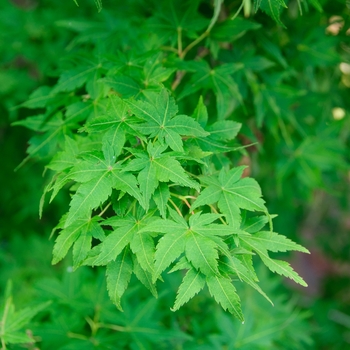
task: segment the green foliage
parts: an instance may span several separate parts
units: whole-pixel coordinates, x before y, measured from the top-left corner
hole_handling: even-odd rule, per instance
[[[50,301],[34,306],[24,308],[16,311],[13,301],[12,292],[12,281],[8,281],[4,299],[0,309],[0,338],[2,349],[6,350],[9,344],[31,343],[35,342],[34,338],[29,335],[31,334],[22,330],[30,321],[35,315],[47,307],[50,303]]]
[[[57,263],[65,257],[69,249],[73,246],[73,269],[85,265],[106,267],[109,294],[118,307],[133,273],[157,297],[156,283],[164,270],[176,263],[176,270],[184,269],[188,271],[179,291],[174,310],[197,294],[206,283],[211,295],[226,309],[243,321],[239,297],[231,280],[245,274],[243,280],[261,292],[251,259],[256,252],[269,269],[306,286],[301,277],[285,262],[270,258],[267,251],[308,250],[272,232],[272,220],[262,199],[260,187],[254,179],[242,177],[244,166],[231,167],[230,151],[241,124],[225,118],[244,102],[231,75],[244,65],[224,64],[211,69],[208,62],[201,60],[184,61],[184,56],[201,38],[200,34],[182,51],[186,36],[181,37],[177,29],[177,49],[174,54],[152,51],[141,40],[136,41],[143,51],[127,51],[131,61],[110,55],[108,49],[97,46],[93,56],[78,52],[70,57],[70,66],[61,73],[55,87],[36,90],[24,106],[29,107],[46,107],[45,113],[16,123],[44,133],[38,138],[32,139],[28,157],[46,155],[53,158],[46,167],[53,171],[52,179],[46,188],[44,195],[52,191],[51,201],[67,183],[73,188],[69,211],[63,216],[56,228],[59,232],[53,252],[53,264]],[[209,118],[202,96],[192,114],[187,106],[182,113],[167,86],[180,66],[183,72],[195,72],[189,82],[179,95],[179,99],[210,89],[216,95],[217,119]],[[218,19],[222,3],[214,2],[214,14],[204,33],[208,36]],[[245,220],[258,220],[263,223],[255,232],[244,230]],[[156,33],[154,39],[156,45],[171,45]],[[217,33],[210,39],[218,45],[222,39]],[[162,8],[152,23],[164,15]],[[270,231],[261,231],[268,220]],[[198,4],[189,6],[195,12]],[[237,101],[227,105],[228,98]],[[57,147],[63,149],[55,155]],[[192,283],[199,283],[193,290]]]
[[[122,348],[182,348],[297,348],[311,343],[307,335],[296,337],[283,321],[301,329],[302,319],[278,299],[279,290],[269,288],[270,279],[259,270],[262,263],[271,271],[306,286],[305,282],[283,258],[283,251],[309,251],[277,231],[305,244],[296,226],[316,190],[344,193],[348,168],[349,124],[346,74],[334,67],[349,61],[345,27],[335,36],[325,34],[325,15],[312,9],[323,10],[319,2],[243,1],[239,4],[232,1],[154,1],[132,0],[126,5],[119,2],[113,5],[98,1],[92,2],[69,2],[71,18],[62,17],[58,11],[53,34],[61,39],[56,42],[50,38],[55,54],[47,60],[49,78],[42,77],[42,86],[33,91],[27,101],[18,95],[8,100],[8,108],[21,101],[16,110],[24,116],[13,124],[31,129],[34,136],[29,140],[28,155],[18,166],[19,173],[35,160],[44,160],[47,182],[40,203],[40,215],[48,222],[49,215],[60,220],[51,234],[55,236],[52,263],[59,267],[70,260],[63,282],[51,277],[39,283],[40,301],[56,299],[46,318],[37,329],[45,347],[76,348],[113,347],[117,340]],[[275,306],[273,325],[264,323],[270,306],[262,310],[260,299],[249,309],[250,288],[255,291]],[[212,321],[199,326],[195,314],[207,304],[217,323],[214,331]],[[53,216],[45,205],[47,198],[60,210]],[[16,83],[23,96],[33,89]],[[335,117],[337,108],[343,111],[342,117]],[[60,316],[58,310],[63,303],[65,310]],[[104,295],[94,303],[94,295]],[[62,59],[56,60],[57,52],[62,53]],[[117,309],[108,304],[108,296]],[[232,336],[232,328],[240,330]],[[322,4],[328,14],[328,4]],[[145,289],[157,299],[150,298]]]

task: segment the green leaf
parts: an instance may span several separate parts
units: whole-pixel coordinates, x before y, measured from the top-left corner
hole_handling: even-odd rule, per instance
[[[228,141],[234,139],[238,133],[241,128],[242,125],[239,123],[231,121],[219,121],[209,126],[207,129],[210,133],[211,138],[215,139],[216,140]]]
[[[255,289],[256,290],[263,296],[273,305],[272,301],[270,299],[266,294],[259,286],[257,283],[258,281],[252,265],[243,265],[241,261],[235,257],[230,255],[231,254],[227,254],[228,260],[228,266],[231,270],[231,271],[235,273],[240,280],[245,282]]]
[[[157,298],[159,296],[158,295],[155,284],[152,280],[152,276],[149,272],[144,270],[138,262],[138,261],[133,255],[134,271],[134,272],[136,276],[145,287],[151,292],[153,296]]]
[[[80,218],[74,222],[70,225],[65,227],[60,233],[55,242],[53,253],[53,257],[52,264],[56,264],[65,257],[68,251],[73,244],[79,237],[89,223],[89,220],[84,219]]]
[[[159,187],[156,190],[154,194],[153,198],[162,217],[164,220],[166,217],[166,209],[167,203],[170,197],[170,193],[169,188],[165,183],[160,183]]]
[[[222,306],[224,310],[228,310],[232,314],[241,321],[244,322],[244,320],[240,304],[240,299],[236,292],[236,290],[229,279],[219,276],[209,276],[206,280],[211,296],[214,297],[217,302]]]
[[[187,237],[186,242],[186,248],[185,250],[187,259],[191,262],[194,267],[199,270],[204,274],[208,276],[214,274],[218,274],[218,259],[217,244],[209,238],[191,232]]]
[[[196,189],[198,191],[201,189],[198,183],[190,179],[188,175],[186,174],[184,169],[183,169],[178,161],[168,156],[164,156],[159,158],[154,159],[153,162],[155,165],[159,181],[167,182],[171,181],[177,184],[188,187]]]
[[[285,25],[281,22],[280,18],[281,10],[281,6],[286,7],[286,6],[283,1],[279,0],[260,0],[260,8],[276,21],[276,23],[277,23],[285,29]]]
[[[133,269],[132,259],[131,258],[128,249],[124,249],[123,253],[118,256],[115,261],[112,261],[107,264],[106,272],[107,282],[107,288],[109,296],[112,301],[117,307],[121,311],[123,311],[121,304],[121,298],[125,291],[130,281],[131,276]]]
[[[190,269],[186,274],[178,290],[175,302],[173,308],[170,310],[174,311],[178,310],[180,307],[191,299],[202,290],[205,284],[205,280],[199,271],[193,270],[195,269]]]
[[[106,170],[99,178],[95,178],[85,183],[81,184],[76,193],[73,197],[70,204],[70,208],[66,222],[66,227],[67,227],[79,218],[90,214],[91,210],[96,208],[105,201],[111,195],[112,191],[112,184],[110,173]]]
[[[264,231],[261,238],[254,239],[254,235],[240,235],[239,239],[254,250],[260,257],[266,266],[272,271],[289,278],[302,285],[307,286],[305,282],[290,266],[287,262],[282,261],[273,259],[269,257],[267,250],[269,250],[276,251],[297,250],[305,252],[309,252],[306,249],[294,243],[288,239],[282,236],[280,236],[274,233],[270,234],[271,240],[265,240],[268,236]],[[276,240],[275,244],[273,240]]]
[[[73,251],[73,269],[75,269],[79,267],[83,262],[87,256],[89,251],[91,250],[92,235],[88,233],[84,232],[79,237],[75,242],[74,244]]]
[[[270,231],[262,231],[246,237],[244,238],[246,242],[254,242],[254,245],[257,244],[261,246],[265,246],[267,250],[274,252],[298,251],[306,253],[311,253],[307,249],[296,243],[292,241],[286,237]]]
[[[153,236],[148,233],[138,231],[140,232],[135,233],[131,242],[130,247],[133,253],[135,254],[139,264],[140,264],[141,268],[148,272],[152,274],[154,273],[154,252],[155,250]]]
[[[155,268],[153,276],[153,281],[155,281],[164,270],[176,259],[184,252],[185,248],[186,232],[187,234],[188,226],[184,223],[180,223],[170,220],[158,219],[148,225],[139,232],[155,232],[164,233],[165,235],[159,239],[159,241],[156,247],[155,256]]]
[[[183,144],[181,136],[190,136],[194,137],[199,136],[205,136],[209,134],[192,118],[184,115],[176,116],[178,109],[173,98],[168,96],[170,95],[164,88],[160,93],[155,95],[153,94],[150,95],[150,102],[144,101],[136,101],[132,100],[128,101],[130,108],[134,114],[145,122],[137,127],[140,132],[151,137],[157,137],[162,143],[164,142],[175,151],[183,152]]]
[[[204,205],[210,205],[218,202],[219,209],[225,216],[230,225],[238,228],[241,220],[240,209],[244,209],[252,211],[266,211],[263,199],[262,201],[260,187],[256,181],[250,178],[240,178],[245,167],[244,166],[240,166],[227,171],[223,168],[218,177],[201,177],[201,182],[210,184],[207,188],[203,190],[192,205],[191,210]]]
[[[116,76],[103,78],[101,81],[102,82],[113,89],[123,97],[125,98],[132,97],[140,93],[141,89],[141,87],[133,78],[126,76],[122,75],[118,75]]]
[[[101,248],[101,252],[96,259],[94,263],[95,266],[101,265],[105,265],[111,261],[115,260],[116,258],[122,251],[131,240],[133,236],[138,230],[137,225],[134,220],[130,219],[127,224],[123,225],[123,226],[116,229],[110,234],[106,237],[104,241],[100,244]]]
[[[90,79],[92,78],[96,71],[98,71],[101,67],[100,62],[89,59],[85,57],[78,57],[81,61],[78,68],[74,68],[66,70],[61,74],[57,84],[51,92],[54,93],[65,91],[72,91],[80,87],[84,84]]]

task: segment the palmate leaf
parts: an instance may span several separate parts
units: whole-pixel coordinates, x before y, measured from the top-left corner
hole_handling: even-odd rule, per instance
[[[243,104],[243,100],[237,85],[232,76],[238,69],[237,64],[224,64],[212,69],[206,61],[190,61],[184,68],[189,71],[195,72],[192,76],[190,81],[178,96],[179,99],[192,94],[199,90],[209,88],[213,90],[216,96],[218,120],[222,120],[229,116],[230,114],[238,105]]]
[[[72,59],[77,61],[73,63],[74,68],[69,69],[65,69],[60,76],[57,85],[53,88],[52,93],[55,93],[65,91],[72,91],[80,87],[84,84],[90,79],[94,80],[94,75],[102,69],[103,65],[102,61],[95,56],[89,56],[89,58],[87,54],[79,54]]]
[[[68,175],[65,175],[61,181],[60,187],[70,180],[74,180],[82,183],[74,195],[70,204],[70,208],[65,225],[67,227],[78,218],[90,214],[92,210],[96,208],[101,204],[106,201],[111,194],[113,188],[127,193],[134,197],[143,205],[143,201],[138,188],[136,178],[130,173],[120,171],[120,166],[114,163],[120,149],[118,144],[113,146],[109,143],[109,139],[103,143],[104,158],[99,154],[92,153],[84,155],[86,160],[82,161],[72,168]]]
[[[114,95],[108,96],[108,102],[106,108],[105,113],[89,120],[84,126],[81,131],[86,131],[90,133],[99,133],[110,129],[117,130],[121,129],[125,132],[136,136],[141,137],[141,134],[136,131],[135,126],[142,121],[134,116],[130,115],[129,108],[125,101]]]
[[[0,336],[1,344],[3,345],[3,349],[7,349],[6,344],[32,343],[35,342],[34,338],[29,336],[23,329],[31,320],[34,316],[46,308],[51,304],[51,300],[31,307],[27,307],[16,311],[12,296],[8,295],[5,302],[3,307],[0,308],[1,329]]]
[[[139,232],[156,232],[165,234],[160,238],[156,247],[153,280],[154,282],[159,276],[171,263],[184,254],[196,269],[200,270],[204,275],[218,274],[218,244],[226,244],[218,237],[232,234],[236,232],[233,228],[224,225],[212,224],[220,215],[212,214],[203,214],[197,213],[192,216],[188,225],[185,220],[176,213],[171,212],[174,220],[168,219],[158,219],[148,225]],[[216,236],[216,241],[211,238]]]
[[[203,102],[203,98],[200,97],[197,105],[195,110],[193,114],[193,118],[205,129],[211,134],[205,137],[198,137],[191,139],[187,142],[200,149],[201,152],[206,151],[218,153],[223,152],[229,152],[235,150],[228,145],[228,141],[233,140],[236,136],[241,127],[241,123],[236,122],[228,120],[222,121],[218,121],[208,126],[207,127],[208,118],[208,114],[207,109]]]
[[[183,152],[183,144],[181,136],[202,137],[208,135],[194,119],[185,115],[176,116],[178,109],[173,98],[168,96],[170,95],[165,88],[158,94],[150,94],[150,102],[129,100],[128,103],[131,110],[137,117],[144,120],[145,122],[137,127],[138,130],[145,135],[150,135],[150,137],[157,137],[161,142],[165,142],[169,147],[175,151]]]
[[[237,228],[239,227],[241,219],[240,209],[244,209],[252,211],[266,211],[265,205],[261,197],[261,190],[258,184],[254,179],[248,178],[241,178],[245,166],[240,166],[227,171],[223,168],[218,177],[210,176],[212,177],[201,177],[201,181],[209,186],[203,190],[192,205],[191,210],[198,208],[200,206],[213,204],[217,202],[221,211],[225,216],[229,224]]]

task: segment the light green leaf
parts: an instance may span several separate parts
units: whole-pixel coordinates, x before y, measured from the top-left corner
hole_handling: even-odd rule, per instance
[[[254,240],[253,235],[245,235],[240,235],[239,239],[253,249],[260,257],[266,266],[272,271],[289,278],[302,285],[307,286],[305,282],[290,266],[287,262],[282,261],[273,259],[269,257],[267,250],[271,247],[275,250],[279,251],[280,248],[282,252],[283,251],[293,249],[300,250],[306,252],[308,251],[306,249],[292,242],[287,239],[276,238],[275,247],[273,241],[266,242],[265,235],[262,235],[264,239],[260,239]],[[271,236],[273,239],[274,235]]]
[[[91,250],[92,235],[87,232],[83,232],[75,242],[74,244],[73,251],[73,269],[75,269],[79,267],[87,256],[89,251]]]
[[[157,299],[158,295],[155,284],[152,280],[152,276],[149,272],[144,270],[138,262],[138,261],[133,255],[134,271],[135,275],[146,288],[151,291],[152,295]]]
[[[187,236],[185,250],[186,254],[186,258],[190,261],[195,268],[200,270],[204,274],[208,276],[214,274],[218,274],[218,259],[217,244],[212,240],[210,238],[201,236],[192,232]]]
[[[88,220],[84,219],[78,219],[71,225],[61,230],[59,235],[56,240],[53,250],[53,257],[52,264],[56,264],[65,257],[68,251],[73,244],[84,230],[88,224]]]
[[[244,238],[246,242],[250,242],[254,241],[255,243],[265,247],[268,250],[274,252],[299,251],[306,253],[311,253],[307,249],[300,245],[292,241],[286,237],[270,231],[262,231],[246,237]]]
[[[85,183],[81,184],[76,193],[73,197],[70,205],[70,209],[67,218],[65,226],[66,228],[79,218],[90,214],[91,210],[96,208],[105,201],[111,195],[112,191],[112,182],[108,171],[105,171],[99,178],[93,179]]]
[[[179,232],[171,233],[166,234],[160,239],[156,248],[155,257],[155,270],[153,276],[153,281],[155,281],[164,270],[176,259],[184,252],[185,248],[186,231],[184,230]]]
[[[154,241],[151,235],[145,232],[138,232],[134,234],[132,241],[131,239],[130,247],[132,251],[135,255],[142,269],[152,274],[154,273],[154,251],[155,253]]]
[[[166,209],[167,203],[170,197],[170,193],[168,185],[164,183],[160,183],[159,187],[156,190],[154,194],[153,198],[162,217],[164,220],[166,217]]]
[[[130,220],[128,224],[123,226],[116,229],[110,234],[106,237],[104,241],[100,244],[101,248],[101,252],[96,259],[94,263],[95,266],[101,265],[105,265],[111,261],[116,259],[116,258],[121,252],[127,244],[129,244],[133,236],[138,230],[138,228],[134,220]]]
[[[171,181],[177,184],[196,189],[198,191],[201,189],[198,183],[190,179],[188,175],[186,174],[184,169],[183,169],[178,161],[168,156],[163,157],[154,159],[153,161],[155,165],[157,172],[157,176],[160,181],[167,182]]]
[[[121,304],[121,298],[125,291],[130,281],[131,276],[133,269],[132,259],[131,258],[128,249],[124,249],[123,253],[118,256],[115,261],[112,261],[107,264],[106,272],[107,284],[107,288],[109,296],[112,301],[117,307],[121,311],[123,311]]]
[[[174,311],[178,310],[180,307],[191,299],[198,293],[202,290],[205,284],[205,279],[200,273],[200,272],[193,269],[190,269],[186,274],[178,290],[175,302],[173,308],[170,310]]]
[[[241,321],[244,322],[244,320],[240,304],[240,299],[236,292],[236,290],[229,279],[219,276],[209,276],[206,281],[211,295],[220,304],[224,310],[228,310],[232,314]]]

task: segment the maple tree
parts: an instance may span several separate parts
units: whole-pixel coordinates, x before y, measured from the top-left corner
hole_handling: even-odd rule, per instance
[[[18,166],[17,170],[37,159],[45,160],[45,174],[49,178],[40,201],[40,217],[45,216],[46,203],[56,201],[64,193],[69,195],[69,204],[52,233],[55,238],[52,263],[57,264],[71,254],[71,271],[104,270],[109,299],[132,320],[133,314],[128,303],[128,291],[135,277],[156,299],[167,287],[168,275],[177,275],[176,296],[165,305],[173,311],[181,312],[191,300],[208,291],[214,301],[243,324],[246,312],[241,299],[243,288],[252,288],[272,304],[276,302],[259,280],[257,268],[261,262],[272,272],[290,279],[303,286],[305,282],[280,253],[291,251],[309,253],[308,249],[286,237],[283,231],[274,229],[274,219],[280,211],[277,204],[270,213],[259,183],[276,178],[277,190],[283,194],[285,181],[296,182],[294,196],[307,196],[315,185],[324,186],[323,176],[335,166],[347,170],[344,154],[345,141],[336,138],[342,126],[335,125],[332,130],[319,128],[324,136],[322,140],[311,134],[312,122],[298,120],[295,115],[305,104],[298,102],[307,94],[300,88],[287,86],[297,75],[296,69],[291,69],[281,42],[284,25],[283,10],[288,4],[281,0],[243,1],[238,4],[232,1],[165,1],[150,10],[143,0],[132,1],[132,10],[123,7],[119,15],[108,11],[100,0],[96,0],[98,20],[61,20],[56,23],[75,32],[66,55],[58,62],[58,68],[49,73],[57,79],[38,88],[18,107],[32,111],[33,115],[13,123],[33,130],[34,136],[29,140],[28,155]],[[261,150],[261,158],[272,175],[258,181],[249,175],[249,166],[243,161],[253,147]],[[151,320],[144,336],[135,323],[135,344],[141,344],[154,329]],[[92,334],[109,326],[89,318]],[[297,2],[306,9],[309,3],[320,12],[321,6],[317,0]],[[49,304],[41,304],[26,315],[27,321]],[[258,21],[253,15],[262,11],[271,16]],[[271,28],[260,23],[274,20],[278,27]],[[263,130],[268,140],[264,141],[257,130]],[[271,153],[276,159],[271,166],[268,158]],[[88,283],[83,271],[81,280]],[[8,297],[12,314],[16,314]],[[81,8],[84,2],[74,1]],[[5,337],[4,344],[12,342]]]

